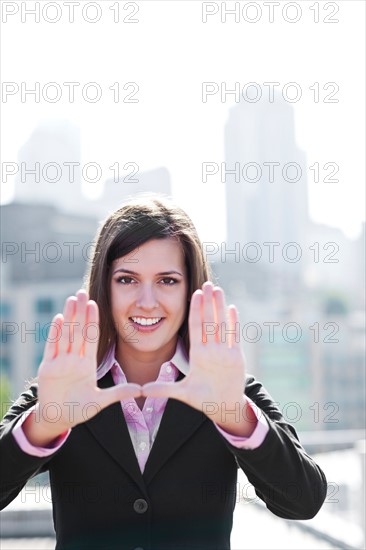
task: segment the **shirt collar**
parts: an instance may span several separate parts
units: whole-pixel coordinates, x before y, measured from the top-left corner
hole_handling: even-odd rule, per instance
[[[179,371],[185,375],[187,375],[189,371],[189,361],[188,357],[182,338],[178,336],[177,344],[175,352],[172,358],[170,361]],[[97,370],[97,381],[107,374],[116,362],[115,351],[115,341],[110,347],[107,352],[104,359],[99,366]],[[122,364],[121,366],[123,371]]]

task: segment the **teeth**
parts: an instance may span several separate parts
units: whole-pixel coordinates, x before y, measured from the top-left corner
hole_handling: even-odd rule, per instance
[[[159,322],[162,318],[148,318],[150,319],[136,317],[132,317],[132,319],[134,322],[143,326],[148,326],[153,325]]]

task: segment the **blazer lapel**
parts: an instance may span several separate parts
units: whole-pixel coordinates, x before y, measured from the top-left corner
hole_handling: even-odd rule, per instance
[[[170,458],[193,434],[201,425],[204,421],[208,420],[207,416],[202,412],[195,409],[175,399],[168,399],[157,434],[151,449],[143,474],[144,479],[147,485],[156,474]],[[185,377],[181,372],[177,381]]]
[[[113,458],[128,474],[144,493],[146,496],[146,488],[133,446],[123,412],[120,403],[116,402],[103,410],[86,423],[85,426],[90,430],[97,440]],[[109,372],[98,381],[99,388],[107,388],[114,385],[112,374]]]
[[[112,457],[128,474],[147,497],[147,491],[146,486],[169,459],[192,435],[201,425],[204,421],[208,420],[205,414],[175,399],[168,399],[157,434],[150,452],[143,474],[141,472],[131,440],[127,425],[119,401],[104,409],[90,420],[84,424]],[[109,372],[98,381],[99,388],[108,388],[114,384],[112,376]],[[181,372],[177,381],[185,377]]]

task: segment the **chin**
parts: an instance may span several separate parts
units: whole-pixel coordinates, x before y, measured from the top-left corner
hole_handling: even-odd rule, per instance
[[[140,342],[133,344],[132,343],[133,348],[139,351],[147,351],[145,352],[152,351],[156,351],[163,347],[163,346],[167,344],[168,343],[157,339],[156,340],[148,342]]]

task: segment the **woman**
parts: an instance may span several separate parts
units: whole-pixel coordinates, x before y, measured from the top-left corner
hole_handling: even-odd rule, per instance
[[[238,313],[235,306],[226,307],[223,290],[209,282],[210,275],[195,228],[186,213],[166,199],[157,196],[129,201],[106,220],[97,237],[93,261],[86,281],[87,291],[82,290],[66,300],[63,314],[56,315],[52,322],[37,380],[10,408],[1,425],[2,481],[2,508],[11,502],[30,478],[41,471],[49,470],[58,550],[104,549],[108,550],[229,549],[236,490],[237,468],[242,469],[269,510],[282,518],[309,519],[317,513],[325,499],[327,486],[323,472],[304,451],[293,428],[285,422],[280,412],[261,384],[245,372],[245,360],[241,349]]]

